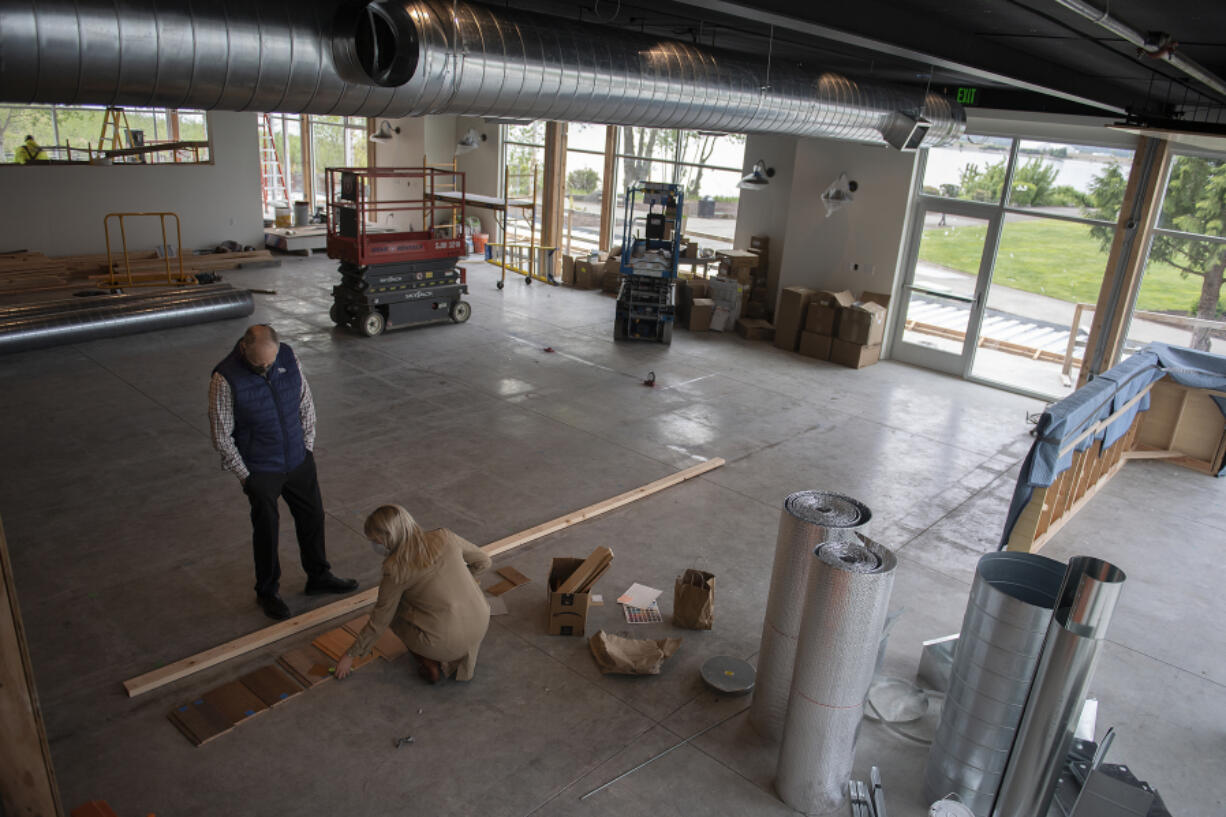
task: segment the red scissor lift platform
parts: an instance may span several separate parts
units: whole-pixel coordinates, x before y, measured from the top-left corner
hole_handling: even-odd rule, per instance
[[[384,329],[444,321],[465,322],[472,310],[462,297],[468,293],[465,269],[457,264],[465,254],[464,215],[464,172],[426,167],[326,169],[327,195],[327,253],[338,261],[342,282],[334,287],[330,318],[338,325],[351,327],[370,337],[383,333]],[[434,199],[436,188],[461,192],[459,204],[441,204]],[[440,223],[443,216],[450,216],[450,223]]]

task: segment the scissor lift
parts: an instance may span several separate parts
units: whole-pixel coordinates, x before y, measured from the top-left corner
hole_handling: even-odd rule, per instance
[[[624,233],[620,272],[622,276],[615,312],[614,340],[641,339],[670,344],[675,317],[674,289],[677,279],[683,194],[681,186],[656,182],[636,182],[627,189],[625,206]],[[634,217],[634,203],[639,197],[648,209],[644,216]],[[635,224],[643,224],[642,238],[635,235]]]
[[[463,323],[471,314],[471,306],[461,298],[468,293],[465,269],[456,264],[465,255],[463,172],[423,167],[419,168],[327,168],[327,249],[329,257],[340,261],[341,284],[334,286],[330,318],[339,326],[353,327],[366,336],[375,336],[390,328],[448,321]],[[435,188],[446,185],[460,191],[458,224],[453,217],[453,205],[439,204],[434,196]],[[396,227],[379,226],[380,215],[387,222],[396,222]]]

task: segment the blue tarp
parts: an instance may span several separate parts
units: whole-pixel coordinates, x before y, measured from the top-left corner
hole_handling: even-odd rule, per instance
[[[1105,428],[1080,440],[1075,447],[1069,445],[1094,425],[1119,411],[1148,386],[1165,376],[1185,386],[1226,391],[1226,357],[1160,343],[1152,343],[1123,362],[1092,380],[1068,397],[1049,407],[1039,420],[1035,441],[1024,461],[1008,514],[1001,542],[1004,547],[1022,511],[1029,502],[1035,488],[1050,486],[1057,476],[1071,465],[1073,454],[1091,447],[1096,439],[1102,439],[1104,451],[1126,434],[1137,413],[1149,409],[1149,394],[1145,395]],[[1226,415],[1226,398],[1212,397],[1220,410]],[[1218,476],[1226,472],[1225,466]]]

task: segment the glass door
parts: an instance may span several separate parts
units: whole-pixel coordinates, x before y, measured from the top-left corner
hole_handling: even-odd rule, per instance
[[[999,235],[999,215],[985,213],[983,206],[968,202],[919,200],[912,224],[906,277],[901,294],[903,313],[895,323],[891,356],[896,359],[961,376],[969,372],[982,319],[984,296],[990,276]]]

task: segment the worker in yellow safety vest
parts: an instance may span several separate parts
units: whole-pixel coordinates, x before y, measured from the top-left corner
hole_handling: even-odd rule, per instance
[[[32,135],[27,135],[23,145],[16,151],[14,161],[19,164],[24,164],[33,161],[47,161],[48,155],[34,139]]]

